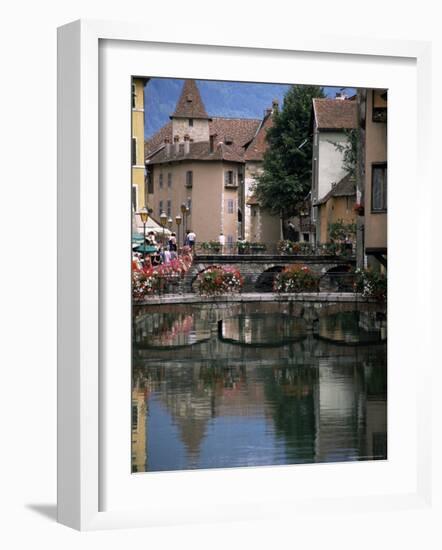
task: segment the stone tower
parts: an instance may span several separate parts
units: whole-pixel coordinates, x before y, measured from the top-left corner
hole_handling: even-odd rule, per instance
[[[187,135],[191,141],[198,142],[209,142],[209,123],[210,119],[207,114],[206,110],[196,83],[194,79],[186,79],[179,99],[174,112],[170,117],[172,121],[172,134],[174,142],[182,142]]]

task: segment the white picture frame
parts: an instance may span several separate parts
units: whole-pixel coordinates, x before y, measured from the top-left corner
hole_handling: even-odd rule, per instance
[[[413,448],[400,464],[393,459],[377,464],[315,465],[311,467],[274,467],[141,475],[131,476],[129,469],[123,472],[129,423],[121,415],[130,393],[126,385],[130,371],[121,378],[115,367],[116,358],[127,358],[129,326],[123,327],[130,301],[124,292],[112,305],[108,297],[128,279],[124,248],[129,209],[125,209],[125,193],[115,183],[116,173],[123,177],[129,146],[129,113],[119,112],[106,143],[108,158],[121,150],[118,168],[113,174],[100,162],[103,146],[100,125],[106,117],[108,100],[120,105],[123,89],[113,91],[114,99],[100,97],[100,86],[112,75],[119,77],[118,63],[125,67],[129,49],[138,47],[141,58],[151,48],[145,74],[135,64],[123,70],[142,76],[165,76],[234,79],[237,60],[249,57],[243,80],[283,82],[277,75],[288,63],[297,62],[304,77],[286,80],[307,83],[308,71],[321,70],[327,81],[310,83],[384,86],[394,65],[398,79],[411,79],[403,95],[409,102],[411,136],[407,142],[393,140],[396,120],[405,106],[398,93],[389,98],[389,183],[402,179],[406,191],[412,170],[419,168],[419,179],[425,194],[431,193],[429,146],[431,47],[429,43],[333,37],[311,39],[301,36],[281,38],[270,45],[259,39],[212,45],[190,44],[184,32],[171,37],[134,24],[78,20],[59,29],[58,41],[58,349],[58,522],[82,530],[272,517],[332,510],[343,514],[357,506],[365,512],[427,507],[431,500],[431,403],[424,390],[431,377],[431,361],[421,363],[422,377],[414,384],[412,363],[429,344],[431,315],[431,220],[423,204],[415,207],[419,230],[407,240],[410,246],[421,240],[416,271],[399,278],[395,266],[404,265],[404,248],[399,244],[404,215],[413,198],[397,195],[390,212],[389,238],[391,275],[395,283],[389,294],[389,323],[400,322],[401,291],[409,284],[419,283],[419,290],[407,305],[416,325],[404,329],[410,334],[419,330],[420,344],[405,351],[400,349],[398,331],[389,326],[389,448],[397,444],[398,460],[401,442],[399,410],[415,434]],[[327,68],[332,61],[336,64],[364,63],[367,76],[355,69],[348,82],[334,82]],[[398,372],[392,366],[403,363],[403,387],[410,406],[391,384]],[[315,486],[303,487],[301,496],[287,493],[288,479],[301,489],[300,471],[304,479],[317,479]],[[158,498],[154,506],[137,497],[140,486],[148,484]],[[106,239],[118,244],[111,275]],[[219,489],[215,506],[208,506],[207,486]],[[405,170],[393,161],[400,156],[402,146],[410,163]],[[242,486],[240,496],[221,492],[233,482]],[[264,58],[272,61],[270,69],[259,77],[257,69]],[[363,479],[390,479],[392,484],[368,484],[362,489]],[[122,334],[121,346],[114,338],[112,354],[103,341]],[[175,503],[158,497],[162,493],[176,492]],[[375,75],[369,65],[372,60],[385,68]],[[107,435],[106,423],[111,414],[113,424],[112,437]],[[211,58],[215,51],[220,58],[216,75]],[[103,190],[103,172],[109,185]],[[167,66],[167,59],[174,57],[174,65]],[[361,489],[353,493],[352,489],[360,483]],[[111,70],[103,75],[103,65]],[[232,65],[227,71],[227,57]]]

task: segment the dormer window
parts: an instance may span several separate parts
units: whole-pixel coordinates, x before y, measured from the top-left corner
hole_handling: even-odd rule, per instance
[[[193,118],[189,118],[188,122],[189,126],[189,127],[193,127]]]

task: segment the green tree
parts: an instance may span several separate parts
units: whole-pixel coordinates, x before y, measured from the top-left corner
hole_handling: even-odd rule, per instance
[[[293,85],[285,95],[282,110],[273,114],[273,125],[268,131],[266,137],[269,146],[264,156],[263,173],[257,176],[254,192],[262,207],[276,215],[280,215],[284,226],[284,221],[296,214],[298,205],[304,199],[311,187],[312,147],[311,121],[312,99],[325,97],[322,87],[314,86]]]

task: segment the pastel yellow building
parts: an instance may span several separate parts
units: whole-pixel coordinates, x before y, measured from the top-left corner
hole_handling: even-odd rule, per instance
[[[136,213],[147,204],[147,199],[145,187],[144,143],[144,124],[145,120],[144,103],[144,88],[147,80],[143,78],[133,77],[131,94],[132,122],[131,156],[132,170],[132,208]]]
[[[356,188],[356,179],[350,175],[346,175],[321,199],[315,203],[318,209],[319,229],[320,230],[316,237],[319,244],[330,243],[329,226],[340,221],[346,224],[355,224],[357,218],[355,210]]]

